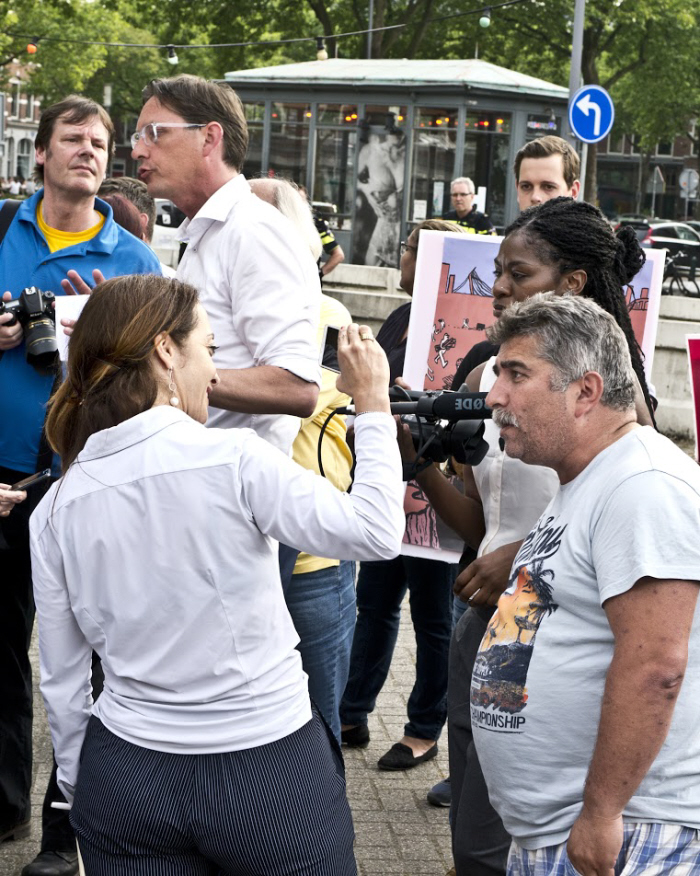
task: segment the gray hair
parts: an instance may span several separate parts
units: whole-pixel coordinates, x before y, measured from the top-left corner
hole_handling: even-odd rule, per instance
[[[269,178],[261,177],[248,181],[251,189],[256,196],[268,202],[282,213],[294,226],[301,237],[308,245],[315,262],[321,257],[322,245],[319,234],[315,226],[309,204],[301,195],[295,183],[282,178]]]
[[[487,330],[487,336],[492,343],[501,345],[514,338],[534,335],[539,341],[539,356],[553,365],[557,373],[551,380],[552,391],[565,391],[568,386],[589,371],[597,372],[602,377],[604,386],[600,403],[614,410],[625,411],[634,408],[636,384],[626,337],[611,315],[590,299],[579,296],[558,296],[552,292],[536,294],[525,301],[514,304],[503,313],[498,321]]]
[[[456,184],[465,184],[470,190],[470,194],[475,194],[476,192],[475,186],[473,182],[470,178],[466,177],[459,177],[452,180],[450,184],[450,192]]]

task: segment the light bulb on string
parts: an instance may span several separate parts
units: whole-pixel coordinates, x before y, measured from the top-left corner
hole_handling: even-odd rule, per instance
[[[178,64],[179,60],[173,45],[167,45],[168,55],[167,59],[168,63],[174,66]]]
[[[481,15],[479,19],[479,25],[483,28],[488,28],[491,23],[491,10],[487,8],[483,10]]]
[[[328,53],[325,44],[325,40],[323,36],[317,36],[316,39],[316,57],[318,61],[324,61],[328,60]]]
[[[31,55],[36,54],[38,50],[38,46],[39,38],[38,37],[31,39],[26,48],[27,53]]]

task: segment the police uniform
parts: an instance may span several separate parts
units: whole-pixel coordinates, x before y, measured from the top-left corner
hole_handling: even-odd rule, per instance
[[[322,244],[323,252],[328,256],[340,245],[335,238],[327,222],[321,217],[314,214],[313,218],[316,229],[319,234]],[[320,257],[318,261],[319,276],[323,281],[322,264]]]
[[[447,221],[453,222],[465,229],[468,233],[487,234],[496,234],[496,230],[489,218],[487,214],[478,212],[475,207],[462,218],[458,217],[456,210],[452,210],[446,213],[442,218]]]

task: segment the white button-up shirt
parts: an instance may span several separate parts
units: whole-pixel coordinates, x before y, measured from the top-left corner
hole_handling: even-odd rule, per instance
[[[356,420],[357,468],[352,494],[341,493],[330,482],[302,468],[249,430],[207,429],[177,409],[161,405],[90,437],[68,473],[50,490],[31,518],[32,567],[39,628],[41,680],[59,771],[59,784],[70,799],[76,783],[80,749],[91,710],[115,735],[143,747],[173,753],[205,753],[244,749],[269,743],[290,734],[311,719],[307,682],[296,646],[298,639],[282,595],[275,538],[309,553],[343,559],[375,560],[398,555],[404,528],[401,467],[393,419],[387,414],[366,414]],[[90,677],[91,650],[101,655],[105,678],[104,690],[92,709]]]
[[[200,299],[209,316],[218,346],[215,361],[220,369],[243,369],[258,365],[271,365],[285,369],[307,381],[320,384],[319,351],[316,337],[320,306],[320,287],[317,269],[308,247],[289,220],[273,207],[253,194],[245,178],[238,174],[210,197],[192,220],[182,223],[178,236],[189,244],[178,269],[178,278],[195,286],[200,291]],[[240,413],[211,408],[208,425],[218,427],[249,427],[284,451],[289,452],[301,422],[293,416]]]

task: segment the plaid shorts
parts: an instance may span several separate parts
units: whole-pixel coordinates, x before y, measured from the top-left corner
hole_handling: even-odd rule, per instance
[[[700,873],[700,830],[670,824],[631,822],[625,822],[623,843],[614,871],[616,876],[688,876]],[[581,876],[569,860],[566,850],[566,843],[534,850],[526,850],[513,842],[509,853],[507,876]]]

